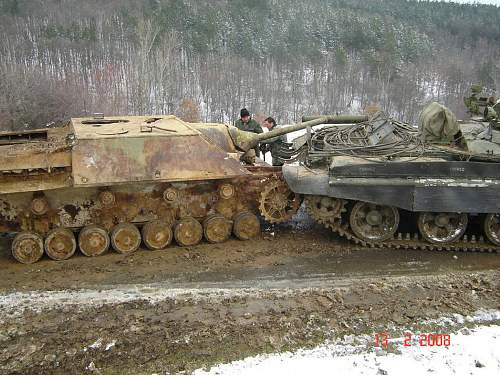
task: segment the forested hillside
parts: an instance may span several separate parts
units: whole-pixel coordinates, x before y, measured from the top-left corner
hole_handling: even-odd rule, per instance
[[[499,85],[500,53],[500,7],[405,0],[130,0],[0,0],[0,129],[17,129],[57,123],[68,117],[101,112],[108,114],[177,113],[188,120],[229,121],[236,116],[241,107],[247,106],[252,112],[275,116],[281,124],[296,121],[303,114],[361,111],[367,105],[375,104],[401,119],[413,121],[424,104],[431,100],[438,100],[462,115],[462,98],[471,84],[479,82],[491,88]]]

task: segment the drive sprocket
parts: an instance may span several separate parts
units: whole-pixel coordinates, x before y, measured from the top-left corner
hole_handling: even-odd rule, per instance
[[[300,206],[302,199],[300,195],[293,192],[280,180],[276,180],[267,185],[261,193],[259,200],[259,209],[261,214],[268,223],[283,223],[290,219],[297,211]]]

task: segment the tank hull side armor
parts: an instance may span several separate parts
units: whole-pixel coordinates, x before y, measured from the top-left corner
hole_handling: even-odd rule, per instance
[[[444,212],[495,213],[500,211],[500,178],[476,179],[471,180],[466,176],[456,177],[448,176],[436,177],[431,174],[424,174],[414,178],[383,174],[368,174],[355,177],[344,169],[342,174],[337,174],[335,168],[328,172],[321,169],[311,170],[302,166],[286,165],[283,169],[283,174],[287,183],[294,192],[306,195],[319,195],[388,205],[416,212],[437,211]],[[415,170],[421,172],[421,166],[416,166]],[[411,164],[405,166],[408,171],[412,168]],[[359,172],[358,168],[353,167],[357,175]],[[429,167],[435,166],[429,163]],[[406,174],[411,175],[411,171]]]

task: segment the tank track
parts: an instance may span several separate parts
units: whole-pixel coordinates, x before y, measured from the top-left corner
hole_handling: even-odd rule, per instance
[[[271,216],[275,223],[285,221],[295,213],[301,203],[301,196],[291,193],[277,169],[253,167],[252,174],[244,178],[213,181],[170,183],[154,183],[146,185],[126,185],[81,189],[76,193],[70,188],[33,194],[28,191],[15,200],[9,195],[0,198],[0,208],[11,215],[7,218],[0,216],[0,229],[7,233],[16,233],[11,245],[11,253],[18,262],[25,264],[35,263],[45,256],[60,261],[68,259],[78,251],[84,256],[95,257],[110,251],[126,254],[145,248],[152,250],[162,250],[174,243],[183,247],[194,246],[203,241],[210,243],[221,243],[233,236],[241,240],[249,240],[258,236],[261,231],[261,218],[259,214],[259,205],[277,210],[276,205],[283,211],[284,217]],[[8,212],[5,207],[15,207]]]
[[[371,242],[363,240],[356,236],[345,219],[343,214],[346,212],[345,207],[347,201],[343,200],[342,209],[326,221],[325,216],[320,216],[310,204],[311,200],[308,196],[305,201],[306,212],[317,222],[338,235],[345,238],[351,242],[362,247],[376,248],[405,249],[440,251],[471,252],[479,252],[500,253],[500,247],[494,245],[484,240],[482,236],[478,239],[473,235],[469,237],[466,233],[459,241],[445,244],[435,244],[422,241],[417,233],[413,234],[409,233],[397,232],[392,239],[381,242]]]

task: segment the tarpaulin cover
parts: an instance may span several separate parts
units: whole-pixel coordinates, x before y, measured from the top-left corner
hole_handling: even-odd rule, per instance
[[[455,134],[460,130],[455,115],[446,107],[436,102],[432,102],[421,111],[419,122],[420,131],[425,141],[435,143],[448,143],[452,141]]]

